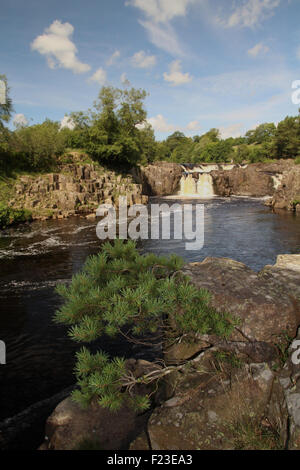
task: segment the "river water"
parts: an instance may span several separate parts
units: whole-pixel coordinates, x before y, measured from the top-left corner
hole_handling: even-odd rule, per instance
[[[5,341],[7,349],[7,365],[0,365],[0,419],[14,415],[28,406],[38,401],[51,396],[74,382],[72,371],[74,364],[74,352],[80,348],[66,336],[66,327],[56,325],[51,320],[60,301],[54,291],[55,285],[59,282],[66,282],[80,269],[88,255],[97,253],[102,245],[97,238],[95,228],[97,222],[77,217],[68,219],[38,222],[1,232],[0,238],[0,340]],[[144,241],[139,243],[140,251],[166,254],[175,252],[183,257],[187,262],[203,260],[206,256],[229,257],[245,263],[253,269],[259,271],[265,264],[274,264],[277,255],[287,253],[300,253],[300,218],[288,213],[274,214],[258,200],[242,198],[214,198],[206,201],[192,200],[162,200],[158,202],[179,203],[202,202],[205,206],[205,241],[203,249],[196,251],[185,251],[185,241],[174,240]],[[114,355],[131,356],[146,358],[151,358],[151,351],[128,345],[119,339],[114,341],[104,338],[95,345]]]

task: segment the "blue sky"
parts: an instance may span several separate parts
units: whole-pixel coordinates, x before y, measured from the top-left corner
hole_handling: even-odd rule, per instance
[[[30,123],[42,122],[46,117],[61,121],[66,113],[90,108],[102,85],[107,84],[120,87],[125,78],[136,88],[144,88],[149,94],[146,101],[149,122],[153,125],[158,138],[163,138],[178,129],[189,135],[202,134],[212,127],[220,128],[224,137],[241,135],[247,130],[263,122],[278,122],[287,115],[297,115],[298,108],[291,100],[292,82],[300,78],[300,0],[62,0],[11,0],[2,3],[0,22],[0,73],[7,74],[18,122],[23,114]]]

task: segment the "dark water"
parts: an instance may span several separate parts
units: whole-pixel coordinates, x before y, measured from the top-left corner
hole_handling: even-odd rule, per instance
[[[75,352],[80,347],[67,338],[65,327],[54,325],[51,320],[55,310],[59,304],[59,300],[54,291],[55,283],[68,281],[73,274],[79,270],[88,255],[97,253],[101,246],[95,232],[96,222],[80,218],[73,218],[65,220],[36,222],[30,225],[0,233],[0,339],[6,342],[7,350],[7,365],[0,365],[0,420],[13,415],[35,402],[48,397],[74,382],[72,373]],[[280,253],[300,253],[300,218],[286,213],[274,214],[262,205],[261,201],[245,199],[220,199],[216,198],[205,202],[205,245],[201,251],[185,251],[185,241],[171,240],[145,241],[140,245],[141,251],[152,251],[160,254],[174,252],[182,256],[188,261],[201,261],[207,256],[225,256],[244,262],[257,271],[267,264],[273,264]],[[152,352],[131,347],[119,340],[101,339],[95,347],[100,347],[113,355],[149,357]],[[182,201],[169,200],[171,204]]]

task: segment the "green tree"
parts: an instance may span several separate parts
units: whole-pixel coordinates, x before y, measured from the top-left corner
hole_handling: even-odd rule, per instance
[[[245,136],[248,144],[262,144],[262,143],[271,141],[274,137],[276,132],[276,127],[274,123],[265,123],[258,126],[254,129],[247,132]]]
[[[296,158],[300,153],[300,115],[294,117],[287,117],[282,121],[278,125],[276,130],[274,139],[273,144],[273,156],[276,158]]]
[[[141,126],[145,123],[146,117],[146,113],[143,103],[147,93],[143,90],[131,89],[122,90],[111,87],[103,87],[100,92],[97,100],[94,105],[95,111],[91,111],[91,125],[89,129],[86,147],[89,154],[94,157],[109,164],[122,165],[133,165],[140,162],[143,158],[143,142],[140,135],[141,131]]]
[[[57,164],[57,157],[62,154],[65,149],[65,134],[60,132],[60,123],[46,119],[44,123],[18,129],[14,132],[13,149],[16,153],[22,156],[22,158],[24,169],[31,170],[48,170]]]
[[[174,255],[167,257],[158,257],[154,254],[140,255],[133,241],[127,243],[117,239],[114,244],[106,243],[99,254],[88,259],[82,271],[73,277],[71,285],[58,285],[57,290],[64,300],[62,307],[56,312],[55,321],[70,326],[69,335],[76,342],[90,343],[103,335],[114,337],[118,335],[124,336],[130,341],[135,341],[142,336],[144,342],[148,340],[152,346],[156,340],[161,343],[163,333],[165,342],[173,343],[175,339],[189,338],[193,333],[212,334],[225,338],[233,331],[235,322],[229,315],[216,312],[210,305],[210,296],[207,291],[198,289],[191,284],[190,279],[177,271],[183,266],[183,260]],[[117,410],[126,402],[141,410],[149,407],[150,397],[138,394],[138,384],[147,384],[162,377],[165,373],[164,369],[159,371],[157,375],[146,375],[136,380],[126,369],[126,364],[123,358],[110,358],[102,352],[93,355],[84,347],[77,355],[77,362],[75,370],[79,387],[73,394],[74,400],[86,406],[93,399],[97,399],[99,404],[112,410]]]

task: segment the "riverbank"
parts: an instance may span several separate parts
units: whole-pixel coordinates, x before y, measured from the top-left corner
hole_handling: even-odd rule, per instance
[[[185,266],[184,271],[196,287],[208,289],[212,296],[212,305],[220,311],[228,311],[240,320],[226,342],[215,336],[197,334],[172,346],[165,354],[165,362],[173,367],[180,365],[180,372],[175,370],[161,382],[154,396],[154,408],[140,435],[130,443],[130,450],[295,450],[300,448],[300,367],[298,342],[300,338],[298,327],[300,322],[300,255],[280,256],[274,266],[267,266],[257,275],[246,266],[231,259],[207,258],[201,263],[192,263]],[[68,398],[59,404],[47,421],[46,436],[42,449],[57,450],[77,449],[84,443],[87,448],[118,450],[132,433],[137,415],[125,408],[116,414],[103,409],[95,404],[83,411]],[[134,371],[152,364],[135,362]],[[123,422],[116,435],[115,421]]]
[[[36,175],[21,175],[1,181],[0,189],[0,202],[5,208],[5,213],[22,213],[22,217],[6,217],[6,224],[28,220],[62,219],[75,215],[93,217],[99,204],[118,204],[119,196],[127,196],[128,205],[147,203],[149,196],[163,196],[198,197],[205,198],[213,195],[224,197],[236,196],[269,198],[266,204],[274,210],[283,209],[298,214],[300,210],[300,166],[295,164],[294,160],[281,160],[271,163],[261,163],[245,165],[206,164],[194,166],[184,166],[179,164],[163,162],[157,162],[144,167],[138,167],[125,174],[121,174],[103,167],[97,163],[87,162],[86,155],[74,152],[69,155],[69,163],[63,163],[56,172]],[[187,172],[190,183],[185,181]]]

